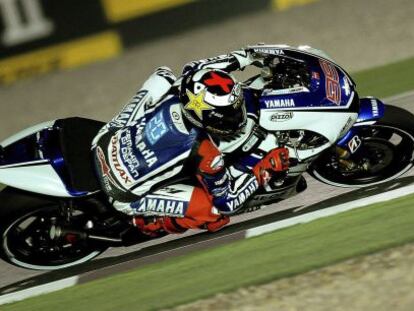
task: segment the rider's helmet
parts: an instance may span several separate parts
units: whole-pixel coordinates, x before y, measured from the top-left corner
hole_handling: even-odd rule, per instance
[[[194,125],[205,130],[212,135],[227,137],[239,134],[244,127],[247,121],[246,110],[243,97],[243,93],[241,84],[237,82],[233,76],[223,70],[215,69],[203,69],[194,73],[190,73],[183,77],[180,90],[180,99],[182,103],[184,116]]]

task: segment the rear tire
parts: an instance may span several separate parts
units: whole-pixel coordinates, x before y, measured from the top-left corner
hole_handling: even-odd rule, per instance
[[[61,269],[80,264],[88,261],[97,256],[104,251],[106,247],[88,244],[85,242],[75,246],[65,241],[66,245],[62,245],[50,238],[50,228],[52,223],[61,221],[60,208],[61,201],[27,192],[6,186],[0,193],[0,257],[4,260],[16,266],[28,269],[41,270],[54,270]],[[90,208],[82,212],[86,215],[93,212]],[[78,213],[82,213],[81,208]]]

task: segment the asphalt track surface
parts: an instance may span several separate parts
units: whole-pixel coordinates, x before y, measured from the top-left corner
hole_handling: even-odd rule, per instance
[[[140,81],[144,80],[156,66],[167,64],[176,70],[187,61],[215,55],[257,42],[300,44],[308,44],[325,50],[346,68],[352,71],[384,64],[414,55],[414,6],[413,0],[382,0],[350,1],[330,0],[280,13],[262,12],[221,23],[213,26],[192,31],[130,50],[121,58],[64,73],[55,73],[36,79],[24,81],[8,87],[0,88],[0,140],[27,126],[50,119],[76,115],[108,120],[132,94]],[[179,237],[173,236],[132,247],[109,250],[90,263],[63,271],[43,272],[20,269],[0,262],[0,295],[25,288],[98,269],[102,267],[121,266],[126,269],[195,249],[218,245],[242,237],[236,232],[242,232],[246,229],[295,215],[292,211],[304,209],[310,210],[327,207],[383,191],[384,187],[395,188],[414,183],[413,172],[398,181],[370,189],[354,190],[330,187],[307,177],[308,189],[303,193],[291,199],[262,209],[253,213],[239,216],[232,221],[233,225],[216,234],[198,234],[190,233]],[[394,99],[392,102],[413,112],[413,95],[409,94]],[[336,23],[323,23],[327,19]]]
[[[393,189],[397,189],[414,183],[414,169],[400,179],[380,185],[361,189],[354,189],[338,188],[325,185],[306,175],[308,190],[292,198],[273,205],[263,206],[259,210],[234,217],[231,224],[219,232],[214,234],[192,231],[180,236],[173,235],[160,239],[125,248],[117,248],[111,249],[89,263],[59,271],[46,272],[21,269],[2,262],[0,264],[0,295],[9,293],[73,276],[80,275],[79,284],[102,277],[129,270],[149,263],[158,262],[171,257],[180,255],[197,250],[213,247],[245,238],[245,230],[259,226],[275,222],[302,214],[367,197]],[[414,91],[392,98],[389,102],[414,112],[412,101],[414,101]]]

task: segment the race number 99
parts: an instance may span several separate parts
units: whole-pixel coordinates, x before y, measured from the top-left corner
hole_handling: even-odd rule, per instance
[[[339,75],[335,66],[330,63],[326,62],[327,61],[320,60],[320,65],[324,73],[325,77],[325,82],[326,98],[330,101],[337,105],[340,105],[341,101],[341,90],[339,80]]]

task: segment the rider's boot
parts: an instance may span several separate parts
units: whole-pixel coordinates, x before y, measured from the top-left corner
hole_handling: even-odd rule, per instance
[[[190,201],[184,217],[170,217],[166,216],[158,217],[152,217],[134,216],[133,221],[134,225],[139,228],[141,232],[155,237],[159,235],[159,232],[177,234],[182,233],[190,229],[203,229],[214,232],[220,229],[230,221],[229,217],[220,214],[214,207],[211,202],[211,200],[205,191],[199,187],[195,187]]]
[[[169,217],[150,217],[152,218],[147,217],[135,216],[132,221],[134,226],[135,226],[143,233],[151,237],[156,237],[160,236],[165,235],[165,233],[173,234],[177,234],[184,233],[187,229],[180,226],[176,223],[175,218]]]
[[[230,222],[230,218],[227,216],[220,216],[217,220],[208,222],[202,221],[187,217],[182,218],[166,217],[157,217],[151,218],[138,216],[133,218],[133,223],[142,233],[154,238],[156,237],[165,235],[165,233],[172,234],[180,234],[185,232],[189,229],[202,229],[206,230],[210,232],[215,232],[219,230],[224,226]]]

